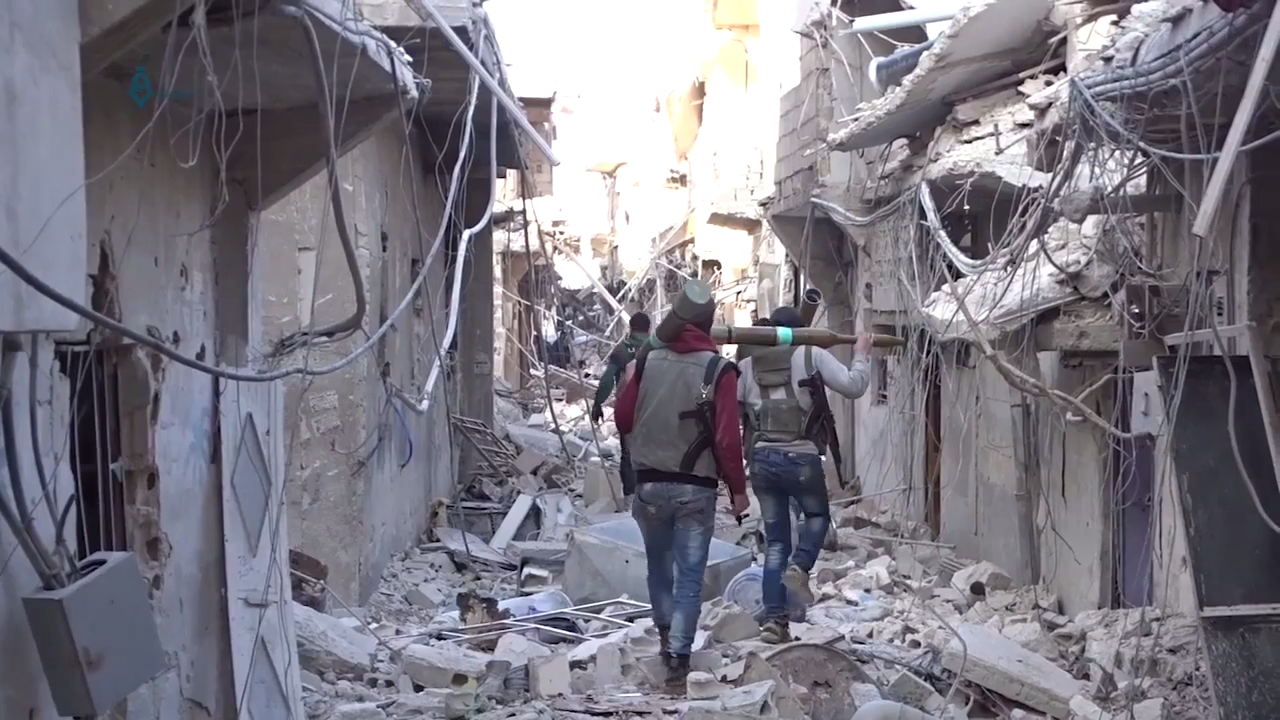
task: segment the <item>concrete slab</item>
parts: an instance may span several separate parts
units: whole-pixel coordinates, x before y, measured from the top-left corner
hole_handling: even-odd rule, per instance
[[[257,15],[255,21],[215,25],[211,22],[203,40],[208,57],[207,63],[196,55],[195,29],[178,27],[165,36],[158,33],[119,55],[107,71],[108,76],[122,75],[126,83],[140,67],[148,73],[157,95],[170,92],[170,102],[195,106],[266,110],[299,107],[317,108],[318,100],[317,84],[310,59],[309,41],[299,21],[274,11]],[[408,55],[384,35],[351,15],[340,0],[302,0],[300,5],[314,26],[334,104],[341,109],[346,103],[376,97],[401,95],[416,100],[417,90]],[[171,68],[171,76],[161,78],[163,68]],[[245,65],[251,57],[257,70]]]
[[[959,638],[953,640],[944,651],[942,660],[944,667],[967,680],[1056,718],[1066,718],[1071,715],[1070,702],[1082,689],[1082,683],[1048,660],[1021,647],[1015,642],[984,626],[964,624],[958,627]]]
[[[879,100],[858,107],[858,120],[828,136],[827,142],[833,149],[847,151],[883,145],[901,137],[913,136],[942,123],[953,105],[947,98],[996,79],[1016,73],[1043,60],[1043,46],[1048,34],[1043,26],[1054,4],[1049,0],[978,0],[963,9],[939,37],[935,46],[922,57],[916,70],[899,86]]]

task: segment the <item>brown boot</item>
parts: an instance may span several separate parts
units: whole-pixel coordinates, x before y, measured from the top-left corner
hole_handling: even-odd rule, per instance
[[[771,618],[762,623],[760,637],[761,641],[770,644],[784,644],[793,641],[789,632],[789,624],[786,619],[778,618]]]

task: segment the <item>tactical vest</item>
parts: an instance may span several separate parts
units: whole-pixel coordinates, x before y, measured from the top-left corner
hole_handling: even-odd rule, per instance
[[[752,446],[759,442],[774,443],[787,443],[807,440],[815,444],[820,454],[826,454],[825,439],[819,430],[822,410],[815,402],[807,410],[799,403],[792,380],[792,358],[798,348],[790,345],[757,349],[751,356],[754,380],[760,389],[761,404],[754,416]],[[805,377],[799,383],[802,387],[821,382],[816,370],[812,346],[803,346]],[[785,394],[782,398],[770,399],[772,388],[782,388]],[[820,384],[816,389],[825,393]]]
[[[627,436],[633,466],[637,469],[689,474],[710,479],[720,479],[712,447],[714,440],[705,424],[705,418],[714,416],[713,402],[716,385],[723,373],[733,368],[734,364],[715,352],[676,353],[664,348],[649,348],[637,361],[638,394],[633,432]]]

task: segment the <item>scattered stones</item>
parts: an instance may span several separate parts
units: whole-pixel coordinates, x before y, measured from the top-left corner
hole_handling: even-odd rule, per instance
[[[556,632],[520,629],[461,644],[444,641],[444,632],[531,612],[544,600],[555,607],[570,543],[508,531],[490,547],[473,526],[466,530],[470,553],[456,543],[425,543],[394,559],[368,606],[326,613],[294,605],[306,707],[313,720],[397,720],[482,718],[488,720],[645,716],[714,720],[767,718],[852,717],[860,707],[948,720],[1001,716],[1029,720],[1181,720],[1199,718],[1193,696],[1202,668],[1199,624],[1192,618],[1166,615],[1154,609],[1084,612],[1072,618],[1061,614],[1058,599],[1043,586],[1020,587],[995,563],[964,561],[936,543],[902,543],[898,538],[929,539],[920,526],[869,506],[839,510],[834,544],[809,574],[817,602],[789,624],[795,645],[783,649],[760,642],[758,620],[748,610],[718,597],[703,604],[683,698],[664,697],[665,665],[652,619],[559,621]],[[575,476],[556,442],[520,454],[519,496],[556,497],[559,530],[616,519],[610,499],[617,475],[600,464]],[[754,550],[753,562],[763,561],[755,532],[748,528],[716,537]],[[552,426],[536,427],[519,420],[523,431],[555,436]],[[534,529],[546,509],[515,519]],[[609,594],[604,615],[626,612]],[[830,668],[845,661],[852,670],[834,680]],[[592,496],[603,515],[590,513],[582,495]],[[531,577],[537,570],[538,588],[516,582]],[[431,535],[458,540],[462,530]],[[956,675],[961,685],[943,701]],[[718,525],[738,527],[724,515]],[[593,639],[570,639],[565,630]],[[557,405],[556,417],[571,417]],[[575,512],[559,512],[567,502]]]

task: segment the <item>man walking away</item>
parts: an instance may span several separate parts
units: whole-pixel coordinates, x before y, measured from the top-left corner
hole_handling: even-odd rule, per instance
[[[623,384],[618,382],[640,348],[648,343],[651,324],[649,316],[642,311],[631,316],[629,323],[630,334],[616,345],[610,354],[607,365],[600,379],[591,412],[591,420],[598,425],[603,419],[603,405],[616,386],[620,390]],[[621,455],[619,472],[623,488],[624,497],[633,496],[635,489],[635,472],[631,462],[629,443],[624,435],[620,435]]]
[[[615,407],[615,420],[621,433],[627,436],[638,482],[632,512],[642,534],[646,552],[649,598],[667,666],[667,691],[682,694],[689,670],[689,660],[702,602],[703,578],[715,525],[718,481],[723,480],[729,489],[733,514],[741,516],[748,507],[739,423],[734,364],[718,354],[709,334],[715,306],[680,315],[692,318],[673,342],[641,351]]]
[[[741,362],[738,390],[740,400],[754,420],[750,470],[751,484],[760,507],[766,538],[766,549],[762,588],[764,611],[761,639],[772,643],[789,643],[788,592],[806,605],[813,603],[808,578],[830,526],[830,508],[821,455],[826,452],[822,413],[830,413],[824,401],[816,408],[811,393],[824,393],[827,387],[852,400],[862,396],[869,385],[871,337],[862,333],[855,344],[855,357],[847,369],[827,350],[815,347],[777,346],[757,349]],[[773,325],[791,328],[803,327],[798,309],[784,305],[770,315]],[[793,554],[789,505],[797,501],[804,517]]]

